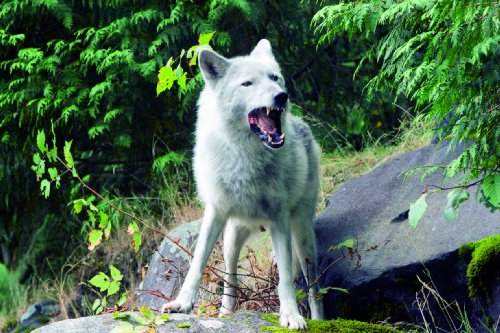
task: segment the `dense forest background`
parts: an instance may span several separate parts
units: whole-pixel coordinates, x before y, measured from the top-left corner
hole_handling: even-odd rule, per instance
[[[451,1],[367,1],[356,4],[328,5],[322,2],[227,0],[196,1],[46,0],[4,0],[0,4],[0,299],[2,314],[14,318],[26,303],[37,296],[67,298],[59,301],[72,305],[73,314],[88,314],[91,300],[73,299],[72,293],[101,268],[114,263],[138,278],[160,237],[144,230],[141,249],[137,252],[126,230],[131,220],[103,203],[60,165],[47,161],[46,168],[57,168],[50,193],[40,191],[41,176],[32,171],[41,166],[34,156],[40,149],[37,139],[41,130],[62,157],[64,141],[71,141],[72,158],[82,180],[118,207],[143,218],[151,228],[169,228],[198,217],[200,212],[191,175],[191,160],[197,95],[202,85],[196,66],[180,55],[198,43],[199,35],[215,32],[209,44],[216,50],[227,57],[248,53],[262,37],[269,39],[283,71],[294,108],[311,126],[326,155],[342,151],[359,151],[376,144],[391,144],[400,133],[401,123],[418,122],[430,130],[445,119],[452,125],[441,125],[440,138],[453,133],[457,141],[478,139],[477,150],[453,167],[452,174],[472,166],[477,171],[464,181],[498,174],[499,147],[498,52],[499,33],[498,3],[490,1],[463,2]],[[92,252],[87,248],[89,237],[97,222],[88,214],[79,214],[78,199],[91,202],[108,217],[113,230],[109,245],[98,247]],[[171,58],[187,75],[188,89],[171,89],[157,95],[158,72]],[[423,83],[434,84],[441,92],[417,90]],[[452,36],[445,32],[456,24],[458,31]],[[398,69],[414,70],[399,74]],[[434,76],[443,81],[428,81]],[[460,82],[451,79],[460,75]]]

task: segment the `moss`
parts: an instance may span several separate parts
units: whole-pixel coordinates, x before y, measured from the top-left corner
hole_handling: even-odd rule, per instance
[[[191,326],[191,324],[187,323],[180,323],[175,326],[178,328],[190,328]]]
[[[37,322],[41,324],[46,324],[50,322],[50,318],[46,316],[42,316],[38,318],[37,317]]]
[[[345,333],[399,333],[400,331],[388,326],[378,324],[374,324],[352,320],[339,319],[331,320],[306,320],[308,327],[307,332],[316,333],[328,332]],[[286,333],[291,332],[297,332],[292,330],[281,327],[273,326],[263,326],[262,331]],[[279,316],[270,314],[262,314],[262,318],[279,326]]]
[[[459,248],[458,255],[465,260],[470,260],[466,274],[467,274],[469,295],[472,298],[483,296],[488,297],[488,291],[492,281],[497,276],[496,269],[500,263],[500,234],[498,234],[478,241],[465,244]]]
[[[28,333],[34,330],[36,328],[33,326],[28,326],[30,327],[24,326],[20,326],[11,332],[14,333]]]

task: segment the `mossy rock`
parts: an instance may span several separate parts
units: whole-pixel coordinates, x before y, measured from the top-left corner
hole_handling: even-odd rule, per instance
[[[352,320],[339,319],[331,320],[306,320],[308,327],[307,332],[316,333],[330,332],[343,333],[403,333],[394,328],[379,324],[374,324]],[[286,333],[289,332],[296,332],[298,331],[276,326],[263,326],[261,331]],[[271,314],[263,314],[262,318],[279,326],[279,316]]]
[[[498,268],[500,264],[500,234],[498,235],[494,235],[478,241],[465,244],[459,248],[459,256],[465,260],[470,260],[466,274],[467,274],[469,294],[470,298],[481,297],[489,298],[488,292],[491,285],[496,277],[498,277]]]

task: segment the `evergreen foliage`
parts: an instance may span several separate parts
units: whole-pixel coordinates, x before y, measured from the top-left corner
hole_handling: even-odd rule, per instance
[[[460,177],[456,185],[466,187],[475,179],[483,179],[478,198],[494,210],[499,208],[497,195],[500,191],[500,183],[496,181],[500,170],[500,46],[500,5],[498,1],[422,0],[389,1],[375,0],[343,3],[323,7],[312,20],[317,32],[321,34],[320,44],[330,41],[337,36],[345,33],[352,39],[362,33],[373,38],[373,45],[364,55],[356,71],[361,69],[365,62],[378,62],[382,69],[368,82],[367,89],[369,95],[385,89],[391,89],[398,96],[406,96],[415,102],[420,111],[418,118],[432,124],[438,124],[437,137],[451,141],[450,151],[459,145],[466,145],[465,151],[447,166],[442,166],[446,179]]]
[[[317,52],[309,27],[310,19],[319,7],[315,4],[290,1],[277,3],[240,0],[188,2],[182,1],[133,1],[5,0],[0,7],[0,214],[4,223],[0,224],[2,243],[1,261],[10,266],[25,260],[26,249],[31,246],[30,266],[36,258],[43,261],[43,254],[57,253],[56,258],[62,259],[61,251],[71,252],[75,243],[88,238],[91,229],[79,217],[70,215],[66,203],[81,199],[85,193],[81,185],[67,177],[60,177],[64,170],[56,172],[55,165],[48,165],[42,155],[67,157],[66,150],[52,142],[48,152],[36,144],[42,130],[47,141],[70,142],[73,162],[85,181],[99,191],[103,189],[124,195],[149,193],[162,186],[176,192],[191,191],[180,195],[192,195],[189,165],[193,131],[195,102],[200,85],[185,60],[177,62],[188,74],[186,89],[179,93],[170,90],[157,96],[155,88],[159,69],[194,45],[200,35],[216,32],[210,42],[213,48],[228,56],[249,52],[259,38],[267,37],[272,41],[278,61],[282,64],[292,98],[303,108],[298,111],[314,122],[314,128],[326,148],[336,147],[344,138],[331,132],[337,130],[359,148],[368,130],[378,135],[398,125],[398,114],[392,114],[393,107],[382,94],[370,102],[359,96],[364,82],[353,84],[349,78],[356,60],[351,58],[366,46],[363,41],[349,44],[343,39]],[[157,186],[179,170],[183,170],[183,185],[167,183]],[[160,211],[161,204],[148,205],[148,211]],[[34,177],[30,169],[33,164],[38,177]],[[60,230],[53,234],[47,230]],[[54,186],[62,189],[54,192]]]

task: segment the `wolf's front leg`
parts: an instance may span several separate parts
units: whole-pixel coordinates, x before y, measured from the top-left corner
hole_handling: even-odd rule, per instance
[[[280,325],[292,329],[306,329],[307,325],[304,319],[299,312],[295,296],[295,288],[293,283],[291,262],[292,260],[291,233],[289,216],[280,218],[276,221],[272,221],[271,226],[271,231],[272,241],[279,272],[279,278],[278,291],[280,302]]]
[[[209,257],[227,219],[227,217],[217,211],[211,206],[207,204],[202,222],[193,259],[188,273],[181,289],[176,299],[162,306],[161,311],[176,312],[182,312],[186,313],[190,312],[194,304],[195,298],[199,288],[201,281],[202,274],[206,266]]]

